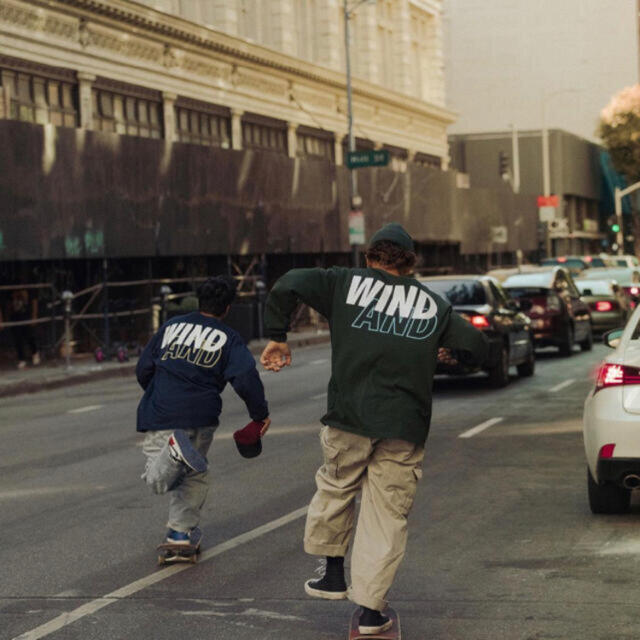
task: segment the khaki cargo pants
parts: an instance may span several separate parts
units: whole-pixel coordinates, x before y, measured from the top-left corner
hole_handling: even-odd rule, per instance
[[[362,490],[361,502],[351,558],[351,584],[348,597],[358,605],[381,611],[386,607],[386,596],[405,551],[407,535],[407,517],[413,503],[424,457],[424,446],[397,439],[373,439],[325,426],[320,433],[324,462],[316,474],[317,491],[310,504],[305,529],[304,547],[306,552],[314,555],[345,556],[355,523],[356,495]]]

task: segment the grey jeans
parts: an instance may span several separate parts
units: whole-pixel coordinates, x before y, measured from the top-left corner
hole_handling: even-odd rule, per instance
[[[184,465],[175,462],[169,457],[168,440],[173,430],[147,431],[142,447],[146,460],[145,472],[141,476],[154,493],[159,494],[170,492],[169,517],[167,524],[169,528],[186,533],[199,524],[200,512],[208,493],[208,473],[184,472]],[[193,445],[206,458],[216,427],[205,427],[197,429],[185,429]]]

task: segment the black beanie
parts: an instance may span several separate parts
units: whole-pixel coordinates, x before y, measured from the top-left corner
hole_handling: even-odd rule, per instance
[[[411,237],[399,223],[389,223],[377,231],[371,238],[369,246],[371,247],[375,244],[381,241],[388,241],[398,245],[407,251],[414,251],[413,241]]]

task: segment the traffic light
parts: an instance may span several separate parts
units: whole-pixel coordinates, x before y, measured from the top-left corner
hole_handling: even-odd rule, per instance
[[[621,229],[616,215],[610,215],[607,220],[608,228],[610,233],[615,234],[619,233]]]
[[[501,151],[499,153],[499,174],[505,181],[509,180],[509,156],[505,152]]]

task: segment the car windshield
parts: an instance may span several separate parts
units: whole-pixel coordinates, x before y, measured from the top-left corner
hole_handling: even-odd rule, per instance
[[[607,266],[605,262],[602,258],[598,257],[586,256],[585,260],[590,267],[605,267]]]
[[[455,280],[430,280],[425,282],[425,285],[436,293],[446,298],[453,306],[480,305],[486,304],[486,296],[485,291],[481,283],[476,280]]]
[[[634,279],[634,269],[606,269],[598,270],[592,269],[580,275],[582,280],[589,279],[587,280],[595,279],[600,280],[605,279],[614,279],[622,286],[630,286],[638,283],[638,278]]]
[[[521,274],[516,274],[506,279],[503,283],[503,287],[508,289],[525,287],[526,288],[549,288],[551,287],[554,275],[553,271],[544,271],[544,272]]]
[[[612,295],[612,287],[610,282],[606,280],[576,280],[575,283],[580,291],[581,295]]]
[[[581,259],[577,258],[548,258],[541,261],[541,266],[550,266],[561,265],[573,270],[581,270],[590,265]],[[604,263],[600,266],[605,266]]]

